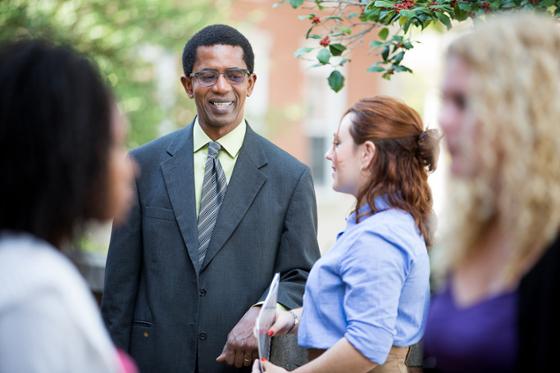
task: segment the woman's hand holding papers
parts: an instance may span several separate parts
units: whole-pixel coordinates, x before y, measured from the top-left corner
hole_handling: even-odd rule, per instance
[[[288,311],[276,309],[276,315],[275,320],[273,324],[268,331],[268,336],[284,335],[288,334],[297,333],[297,328],[302,312],[302,308],[299,308]]]

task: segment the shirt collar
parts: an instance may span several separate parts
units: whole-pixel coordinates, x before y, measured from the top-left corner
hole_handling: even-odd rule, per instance
[[[378,196],[374,200],[374,204],[378,212],[391,208],[387,200],[386,196]],[[362,216],[372,211],[368,203],[365,203],[358,209],[358,213]],[[348,224],[356,224],[356,214],[354,210],[346,219]]]
[[[217,140],[217,141],[231,158],[235,158],[238,154],[242,146],[246,131],[246,123],[244,118],[241,123],[230,132]],[[201,127],[197,116],[196,118],[193,130],[193,152],[196,153],[210,142],[211,140]]]

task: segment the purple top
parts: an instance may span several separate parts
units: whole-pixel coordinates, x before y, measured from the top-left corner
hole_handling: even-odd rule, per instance
[[[504,372],[513,371],[516,362],[517,350],[517,314],[518,292],[513,291],[496,295],[470,306],[462,307],[456,305],[449,281],[443,292],[435,296],[432,301],[424,337],[425,363],[427,367],[435,366],[440,372]]]

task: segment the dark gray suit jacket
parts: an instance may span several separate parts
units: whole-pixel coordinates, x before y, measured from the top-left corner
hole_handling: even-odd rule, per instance
[[[289,308],[301,307],[304,287],[310,268],[318,257],[316,205],[311,176],[307,167],[247,127],[245,138],[233,171],[206,256],[200,272],[196,270],[198,238],[194,191],[192,123],[185,128],[140,147],[131,153],[139,164],[141,173],[136,182],[136,202],[125,225],[113,229],[107,262],[102,312],[112,337],[117,345],[129,352],[138,364],[142,372],[194,372],[197,366],[200,373],[249,371],[236,369],[214,362],[225,344],[228,333],[251,306],[265,297],[268,285],[276,271],[281,274],[278,302]]]

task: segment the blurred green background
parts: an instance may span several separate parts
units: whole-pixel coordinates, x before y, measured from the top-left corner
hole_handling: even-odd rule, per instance
[[[122,110],[127,114],[130,123],[128,141],[128,147],[134,147],[153,139],[162,132],[169,131],[193,118],[195,111],[193,102],[185,98],[178,81],[181,71],[180,57],[185,42],[197,30],[210,23],[225,22],[231,6],[230,0],[15,0],[0,0],[0,40],[28,37],[43,37],[59,42],[68,43],[93,58],[112,87]],[[161,73],[167,74],[169,83],[161,85]],[[171,65],[175,71],[160,71]]]
[[[128,147],[133,148],[149,141],[162,134],[182,126],[193,118],[195,111],[194,102],[186,97],[178,80],[182,73],[181,58],[183,46],[193,33],[210,23],[227,22],[231,4],[228,0],[0,0],[0,41],[31,37],[39,37],[70,45],[95,60],[107,82],[112,88],[121,109],[127,115],[129,122]],[[99,266],[103,266],[110,232],[110,224],[93,224],[67,250],[78,250],[78,255],[101,254],[100,258],[90,258],[86,262],[99,261]]]

